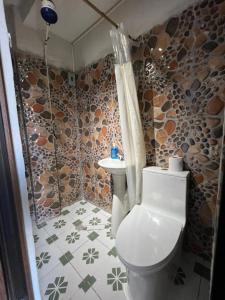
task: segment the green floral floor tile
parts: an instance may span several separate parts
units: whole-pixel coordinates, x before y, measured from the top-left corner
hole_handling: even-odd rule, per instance
[[[59,258],[59,259],[63,266],[70,262],[73,258],[74,257],[70,251],[67,252]]]
[[[39,236],[36,234],[33,235],[34,243],[37,243],[38,239],[39,241]]]
[[[117,254],[115,246],[115,241],[111,237],[111,218],[106,214],[102,213],[101,209],[94,206],[85,201],[81,201],[75,205],[63,209],[62,216],[55,219],[50,220],[41,231],[34,232],[34,239],[39,239],[36,245],[37,250],[36,261],[40,280],[41,291],[43,299],[58,300],[62,299],[69,300],[81,299],[86,300],[92,300],[90,294],[94,296],[93,300],[101,299],[120,300],[126,300],[123,291],[123,285],[126,281],[126,274],[122,266],[116,258]],[[45,242],[39,246],[43,236]]]
[[[100,219],[97,217],[93,217],[89,222],[89,224],[94,225],[92,226],[97,225],[101,223],[101,219]]]
[[[74,226],[77,227],[81,225],[82,223],[83,222],[79,219],[74,222],[73,223]]]
[[[48,252],[43,252],[38,256],[36,258],[36,262],[38,270],[39,269],[45,264],[49,263],[51,257]]]
[[[74,243],[75,243],[75,241],[80,239],[80,234],[77,232],[71,232],[70,234],[66,236],[66,240],[69,244]]]
[[[122,272],[120,267],[116,267],[118,268],[112,268],[112,273],[108,274],[107,275],[107,284],[112,286],[113,291],[121,291],[123,288],[123,283],[126,283],[127,281],[127,277],[125,272]]]
[[[64,277],[56,277],[53,283],[49,283],[45,292],[45,295],[49,297],[47,298],[50,300],[56,300],[60,299],[60,295],[63,294],[65,294],[67,289],[68,284],[69,283],[64,280]]]
[[[176,271],[176,274],[174,280],[174,284],[177,285],[184,285],[184,283],[186,276],[182,268],[180,267],[178,267]]]
[[[82,288],[84,292],[87,292],[91,286],[94,286],[92,285],[96,282],[96,278],[93,276],[91,276],[88,274],[79,285],[79,288]]]
[[[40,229],[46,226],[48,224],[45,222],[41,222],[43,223],[37,224],[37,228]]]
[[[111,223],[107,223],[105,226],[105,229],[107,229],[111,228]]]
[[[66,221],[62,219],[60,220],[59,220],[53,224],[53,225],[55,229],[59,229],[65,226],[66,225]]]
[[[86,262],[86,264],[93,264],[95,260],[99,258],[99,251],[95,251],[97,250],[94,248],[90,248],[86,251],[88,252],[83,253],[83,260],[87,261]]]
[[[111,228],[110,230],[106,232],[106,235],[109,239],[113,239],[111,232]]]
[[[76,214],[79,215],[84,215],[82,214],[86,213],[86,209],[82,208],[80,208],[76,210]]]
[[[118,257],[116,247],[113,247],[108,253],[109,256],[114,256],[116,259],[117,255]]]
[[[93,241],[100,235],[94,231],[88,235],[88,238],[92,241]]]
[[[58,240],[58,238],[54,233],[53,235],[47,238],[46,240],[48,244],[51,244],[57,240]]]
[[[66,215],[70,213],[70,211],[68,210],[63,210],[61,213],[61,215],[65,216]]]
[[[79,202],[81,203],[79,204],[83,205],[87,204],[87,201],[83,201],[85,200]]]

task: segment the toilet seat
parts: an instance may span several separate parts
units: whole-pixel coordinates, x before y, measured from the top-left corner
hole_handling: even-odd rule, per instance
[[[128,268],[137,272],[145,272],[163,268],[173,257],[175,254],[178,243],[182,235],[183,225],[177,220],[165,215],[161,215],[157,212],[152,211],[150,208],[144,207],[141,205],[135,205],[135,206],[127,217],[122,222],[117,232],[116,241],[116,246],[118,254],[121,260]]]

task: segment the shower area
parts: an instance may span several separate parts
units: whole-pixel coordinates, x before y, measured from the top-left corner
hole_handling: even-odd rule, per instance
[[[26,174],[31,215],[38,223],[59,215],[62,208],[82,199],[90,200],[107,211],[111,212],[111,179],[109,174],[98,166],[98,161],[103,158],[109,156],[112,136],[120,149],[122,148],[119,121],[118,103],[116,99],[116,85],[113,76],[113,59],[111,55],[106,61],[95,64],[85,69],[85,78],[82,73],[76,75],[76,85],[69,83],[72,72],[49,66],[48,71],[43,59],[22,53],[17,51],[15,59],[17,66],[16,82],[18,86],[17,100],[26,169]],[[106,84],[104,90],[99,90],[102,81]]]
[[[17,99],[24,153],[29,200],[30,211],[33,219],[39,222],[49,219],[60,214],[62,208],[82,198],[82,187],[81,183],[82,173],[80,139],[82,134],[79,129],[79,113],[77,105],[75,85],[68,83],[69,75],[67,71],[57,69],[53,67],[48,67],[42,59],[17,53],[15,64],[17,64],[18,78],[17,82],[18,88]]]
[[[60,215],[63,208],[83,199],[89,200],[107,211],[111,212],[112,193],[110,176],[106,171],[99,167],[97,162],[102,158],[109,156],[112,137],[122,152],[118,105],[116,95],[116,86],[113,65],[113,56],[111,55],[107,58],[89,66],[77,73],[73,71],[55,67],[48,63],[48,44],[51,39],[51,29],[57,21],[57,15],[54,9],[52,14],[44,14],[43,8],[45,3],[53,5],[52,1],[42,1],[42,17],[46,23],[45,39],[43,35],[43,58],[32,55],[18,50],[12,54],[17,92],[17,104],[25,164],[30,212],[33,220],[38,224]],[[71,58],[74,70],[75,59],[73,45],[71,45]]]

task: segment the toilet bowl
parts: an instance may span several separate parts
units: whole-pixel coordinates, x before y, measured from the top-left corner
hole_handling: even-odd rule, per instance
[[[186,198],[187,192],[188,172],[171,172],[155,167],[143,168],[143,177],[142,200],[141,205],[135,205],[133,209],[122,222],[117,232],[116,239],[116,246],[119,258],[125,266],[127,270],[128,282],[126,295],[129,300],[165,300],[168,291],[170,267],[179,254],[181,248],[184,228],[186,221]]]

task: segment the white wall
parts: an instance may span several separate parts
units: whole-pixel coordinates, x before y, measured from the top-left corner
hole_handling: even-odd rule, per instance
[[[154,26],[162,23],[174,15],[180,12],[198,0],[125,0],[118,8],[114,10],[110,17],[118,23],[123,22],[129,34],[135,38],[149,30]],[[77,44],[74,45],[75,53],[75,68],[78,70],[103,57],[113,51],[109,33],[111,26],[107,21],[103,21],[86,35],[83,39],[79,40]],[[34,54],[43,57],[43,41],[45,36],[44,32],[32,29],[24,25],[21,19],[18,8],[14,7],[13,14],[9,12],[9,16],[6,20],[10,23],[14,23],[16,44],[17,48]],[[48,59],[50,64],[72,70],[73,65],[72,54],[72,47],[70,43],[63,39],[52,34],[50,34],[51,37],[48,43]],[[74,20],[74,26],[76,26],[76,20]],[[12,24],[7,24],[11,27]]]
[[[9,46],[8,31],[6,25],[3,2],[0,0],[0,52],[2,64],[4,85],[5,85],[7,102],[11,130],[13,138],[13,147],[15,159],[17,174],[19,183],[20,195],[22,202],[23,215],[24,223],[24,228],[26,239],[26,244],[28,253],[29,265],[31,273],[31,277],[35,300],[41,300],[39,288],[38,278],[36,264],[35,254],[35,250],[33,238],[32,226],[28,203],[27,186],[25,175],[25,168],[22,149],[18,118],[15,92],[14,83],[12,64]]]
[[[154,26],[162,23],[167,20],[171,16],[180,12],[196,1],[197,0],[127,0],[117,8],[110,16],[114,20],[119,24],[119,23],[123,22],[129,34],[136,38],[141,34],[149,30]],[[105,56],[113,51],[109,34],[109,31],[112,25],[105,21],[103,21],[75,45],[76,61],[76,69],[80,69],[85,66]]]
[[[38,56],[43,57],[43,42],[45,38],[45,32],[35,30],[24,25],[22,21],[17,7],[11,6],[6,6],[7,20],[8,27],[10,32],[14,38],[16,43],[16,48],[33,54]],[[70,43],[63,39],[52,34],[51,33],[51,26],[50,28],[50,38],[48,42],[48,62],[54,66],[72,70],[73,63],[72,62],[72,47]]]

